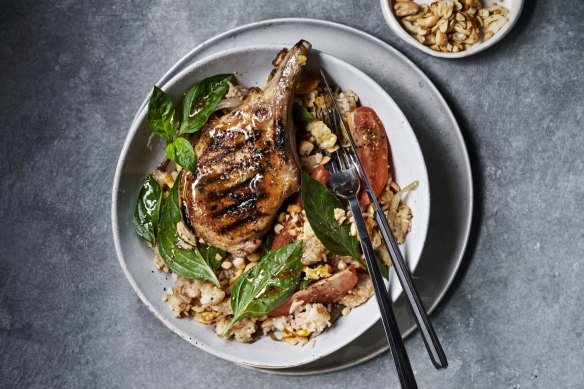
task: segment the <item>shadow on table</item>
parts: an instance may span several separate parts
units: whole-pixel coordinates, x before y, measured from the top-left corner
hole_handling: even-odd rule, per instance
[[[445,97],[446,100],[457,120],[466,145],[470,161],[473,180],[473,193],[474,197],[472,213],[472,220],[468,240],[465,251],[458,270],[455,277],[443,298],[440,302],[436,309],[436,313],[440,312],[442,306],[446,306],[462,282],[470,266],[479,240],[480,230],[483,221],[485,180],[484,169],[484,161],[481,160],[479,151],[478,142],[473,135],[468,129],[472,126],[454,103]]]
[[[446,306],[452,297],[457,291],[469,268],[479,240],[480,230],[483,221],[484,205],[484,190],[485,186],[484,163],[486,161],[481,160],[478,142],[470,129],[471,125],[463,113],[461,108],[445,93],[444,97],[451,109],[459,125],[468,151],[473,178],[474,205],[472,213],[473,217],[466,250],[457,273],[451,285],[438,306],[436,310],[440,312],[442,306]],[[533,0],[525,2],[522,12],[516,24],[506,38],[500,43],[476,55],[463,59],[465,61],[475,60],[483,56],[491,55],[499,50],[505,50],[505,45],[501,43],[507,41],[509,45],[517,41],[525,32],[533,15],[537,1]],[[437,83],[438,88],[443,92],[446,90]]]

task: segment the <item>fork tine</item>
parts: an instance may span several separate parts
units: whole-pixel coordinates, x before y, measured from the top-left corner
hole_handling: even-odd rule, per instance
[[[337,153],[339,156],[340,164],[342,169],[348,169],[352,161],[349,156],[346,149],[342,146],[343,136],[338,127],[338,122],[335,113],[331,108],[327,109],[329,116],[329,126],[335,135],[337,135],[337,139],[339,143],[339,147]]]
[[[329,166],[332,173],[338,172],[338,171],[342,170],[342,166],[339,164],[339,160],[338,155],[336,152],[331,153],[325,150],[325,154],[329,156],[331,159]],[[330,118],[328,114],[330,110],[326,108],[322,110],[316,115],[330,128],[331,127]]]
[[[333,109],[329,108],[328,110],[334,121],[333,127],[332,129],[334,134],[335,134],[341,143],[344,138],[345,138],[344,134],[337,120],[336,115]]]
[[[332,154],[331,155],[331,159],[330,163],[331,171],[333,173],[339,172],[340,168],[338,165],[338,157]]]

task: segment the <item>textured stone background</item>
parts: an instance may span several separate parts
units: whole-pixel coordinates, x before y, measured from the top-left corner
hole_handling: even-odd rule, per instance
[[[582,1],[529,0],[518,24],[506,39],[483,54],[459,61],[435,60],[398,41],[385,24],[377,1],[138,1],[130,2],[61,0],[40,2],[17,0],[0,2],[0,73],[2,91],[0,109],[0,233],[0,387],[67,387],[277,387],[374,387],[397,382],[387,354],[352,369],[327,375],[296,378],[271,376],[241,368],[203,353],[171,333],[141,303],[120,271],[110,232],[110,192],[116,161],[133,114],[153,83],[180,57],[204,40],[233,27],[263,19],[294,16],[320,18],[344,23],[367,31],[397,47],[424,70],[444,94],[463,128],[473,163],[478,197],[476,216],[477,238],[453,288],[433,317],[451,363],[444,373],[432,369],[418,335],[406,341],[421,388],[580,388],[584,386],[584,329],[582,310],[584,303],[584,196],[583,75]]]

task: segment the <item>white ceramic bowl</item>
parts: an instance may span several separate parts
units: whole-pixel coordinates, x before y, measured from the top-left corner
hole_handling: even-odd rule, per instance
[[[216,356],[238,363],[257,367],[272,368],[293,367],[313,361],[331,353],[350,342],[372,326],[379,318],[378,308],[374,297],[339,320],[316,339],[315,343],[298,348],[285,342],[275,342],[268,337],[264,337],[252,344],[243,344],[217,337],[210,326],[206,326],[188,318],[176,319],[163,299],[164,287],[168,291],[173,285],[172,277],[155,269],[152,261],[153,253],[135,234],[131,220],[136,197],[146,175],[157,167],[163,156],[163,144],[159,138],[151,136],[145,121],[146,113],[144,109],[132,125],[124,145],[118,164],[113,187],[112,220],[114,239],[120,262],[126,276],[141,299],[155,316],[176,333],[194,345]],[[390,140],[397,183],[403,186],[415,180],[421,181],[419,188],[407,196],[406,200],[414,215],[412,230],[402,248],[411,269],[415,268],[421,254],[427,231],[429,215],[429,191],[427,174],[422,154],[414,134],[405,117],[395,103],[383,89],[361,71],[329,55],[313,50],[309,60],[309,69],[316,71],[321,64],[327,71],[332,81],[344,89],[352,89],[360,96],[362,104],[374,108],[385,125]],[[281,47],[270,45],[235,49],[211,56],[187,68],[170,81],[164,89],[175,102],[197,81],[214,74],[235,72],[239,82],[246,86],[262,86],[271,69],[271,62]],[[391,293],[394,300],[400,295],[401,288],[396,281],[391,284]]]
[[[438,52],[424,45],[418,41],[412,36],[401,26],[394,13],[392,5],[396,0],[380,0],[383,15],[391,30],[407,43],[416,48],[426,53],[436,57],[449,58],[460,58],[472,55],[482,51],[492,46],[503,38],[510,31],[517,21],[521,12],[523,6],[524,0],[505,0],[501,1],[491,0],[482,0],[483,5],[490,6],[496,2],[506,7],[509,11],[508,17],[509,22],[505,25],[493,36],[485,42],[477,43],[470,49],[454,53]],[[436,0],[414,0],[420,4],[430,4]]]

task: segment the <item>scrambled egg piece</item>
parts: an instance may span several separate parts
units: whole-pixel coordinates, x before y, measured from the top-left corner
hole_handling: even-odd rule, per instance
[[[335,145],[337,141],[337,137],[324,122],[320,121],[313,121],[308,123],[306,128],[316,140],[319,147],[324,150],[333,151]]]
[[[304,267],[303,270],[305,273],[307,278],[311,279],[316,280],[323,278],[327,278],[331,276],[332,274],[332,267],[328,264],[323,264],[325,265],[320,265],[315,268],[311,268],[307,266]]]

